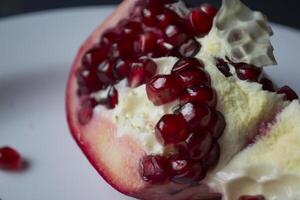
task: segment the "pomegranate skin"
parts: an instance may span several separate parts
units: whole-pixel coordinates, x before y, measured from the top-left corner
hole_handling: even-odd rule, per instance
[[[88,38],[81,47],[73,63],[67,84],[66,97],[66,109],[68,125],[72,135],[76,142],[91,164],[104,179],[108,183],[117,190],[122,193],[139,199],[150,200],[221,200],[221,195],[211,190],[205,184],[189,186],[177,184],[172,182],[162,185],[153,185],[143,181],[138,172],[138,160],[142,158],[146,153],[138,142],[129,136],[120,138],[116,138],[117,126],[109,119],[102,116],[93,116],[90,122],[86,125],[82,125],[78,122],[77,113],[80,106],[80,100],[77,94],[77,86],[76,73],[80,67],[81,63],[81,59],[86,51],[92,47],[95,43],[99,42],[99,39],[105,31],[117,25],[119,21],[131,15],[127,13],[140,12],[139,5],[145,2],[141,0],[124,0],[114,12],[111,16],[108,17],[102,25],[97,28]],[[114,169],[111,165],[113,162],[107,157],[113,157],[120,165],[119,171]],[[119,146],[109,152],[102,150],[110,146]],[[112,154],[116,156],[106,156]],[[117,151],[119,154],[113,154]]]

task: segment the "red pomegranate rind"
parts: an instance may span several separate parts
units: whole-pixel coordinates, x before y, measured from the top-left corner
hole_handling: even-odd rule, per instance
[[[237,200],[265,200],[265,197],[261,195],[257,195],[253,196],[249,195],[245,195],[238,198],[240,199]]]

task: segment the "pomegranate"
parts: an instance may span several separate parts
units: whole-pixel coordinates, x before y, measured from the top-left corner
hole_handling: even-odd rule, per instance
[[[205,37],[211,29],[217,9],[207,4],[201,6],[197,8],[185,8],[187,13],[173,8],[181,4],[174,0],[124,0],[114,13],[100,26],[93,33],[85,42],[79,51],[74,63],[68,80],[66,102],[68,124],[74,138],[93,166],[106,181],[119,191],[123,193],[139,199],[174,200],[220,200],[223,196],[205,184],[205,178],[218,165],[222,152],[220,139],[226,127],[226,119],[218,107],[218,95],[204,62],[195,57],[200,51],[202,47],[197,38]],[[112,118],[109,113],[116,111],[120,105],[143,106],[143,102],[136,102],[134,98],[129,102],[124,102],[124,93],[137,96],[137,89],[143,89],[147,102],[156,108],[163,110],[150,131],[162,147],[162,151],[158,153],[148,153],[141,142],[130,134],[119,135],[124,130],[117,121],[119,116]],[[227,59],[214,58],[216,68],[226,77],[253,82],[260,82],[265,90],[272,90],[270,82],[260,78],[262,71],[256,66],[245,63],[234,63]],[[169,74],[160,74],[161,69],[156,59],[169,56],[176,57],[177,61],[172,67]],[[283,88],[277,92],[285,94],[287,99],[291,100],[296,98],[289,89]],[[138,128],[149,128],[148,120],[145,120]],[[234,66],[237,74],[233,73],[229,66]],[[143,112],[139,119],[152,112],[148,113]],[[132,112],[126,116],[130,121]],[[164,109],[171,105],[173,109]]]
[[[20,154],[14,149],[10,147],[6,146],[0,148],[0,169],[9,170],[13,170],[13,171],[21,169],[22,165],[22,159]]]

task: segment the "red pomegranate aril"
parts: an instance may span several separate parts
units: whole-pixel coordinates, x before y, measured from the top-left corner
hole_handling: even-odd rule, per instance
[[[180,110],[178,110],[174,112],[179,113],[183,116],[187,123],[189,127],[189,130],[190,132],[199,131],[207,126],[211,119],[211,111],[209,107],[205,104],[196,102],[188,102],[178,109]]]
[[[108,91],[107,102],[107,107],[108,109],[112,109],[115,108],[118,103],[118,92],[115,87],[111,87]]]
[[[143,31],[141,23],[136,21],[130,21],[126,23],[123,28],[121,37],[122,37],[123,40],[130,39],[135,39],[135,37]]]
[[[134,40],[128,39],[122,39],[116,43],[117,49],[114,50],[118,52],[113,53],[115,57],[117,55],[119,56],[117,57],[126,58],[133,58],[135,57]]]
[[[213,17],[211,17],[211,15],[201,9],[195,9],[189,13],[188,18],[188,23],[190,27],[193,31],[194,33],[197,37],[201,37],[207,34],[211,29],[213,21]]]
[[[214,18],[218,11],[218,9],[209,4],[204,4],[202,5],[201,5],[200,9],[206,13],[211,17]]]
[[[82,58],[82,64],[83,68],[90,69],[92,67],[96,67],[104,58],[105,60],[105,56],[108,54],[109,48],[107,45],[103,45],[99,47],[95,47],[91,49],[84,54]]]
[[[106,85],[115,83],[115,78],[113,70],[115,67],[115,61],[109,60],[105,60],[101,62],[98,67],[97,74],[99,79],[102,83],[106,84]]]
[[[157,47],[155,51],[154,53],[153,51],[153,57],[157,58],[167,56],[171,56],[174,49],[173,45],[170,44],[166,42],[162,39],[158,39],[157,43]]]
[[[169,159],[170,164],[172,169],[172,181],[182,184],[189,184],[195,181],[199,178],[200,178],[198,174],[192,171],[195,170],[194,162],[187,158],[185,155],[181,154],[173,154]],[[202,170],[203,169],[199,166],[196,167],[200,167],[201,170],[200,173]],[[191,175],[195,175],[195,177],[194,177]]]
[[[147,82],[155,75],[157,68],[157,67],[156,63],[152,60],[148,58],[140,58],[133,63],[130,71],[127,78],[128,84],[131,87],[137,87]]]
[[[149,100],[153,102],[154,105],[162,105],[166,103],[168,103],[174,100],[178,97],[181,90],[181,86],[176,82],[176,78],[171,75],[158,75],[154,77],[146,84],[146,89],[147,95]]]
[[[119,59],[114,66],[114,71],[113,69],[115,76],[115,78],[116,76],[118,80],[121,80],[127,76],[130,70],[131,64],[132,63],[128,60],[125,60]]]
[[[177,143],[183,141],[188,137],[187,126],[185,121],[182,116],[173,114],[167,114],[162,117],[157,124],[155,128],[156,135],[159,140],[165,145]]]
[[[79,110],[77,114],[78,120],[80,124],[84,126],[84,125],[88,124],[88,123],[92,118],[93,113],[93,109],[97,104],[97,102],[93,99],[88,98],[88,99],[83,100],[83,102],[80,109]]]
[[[17,170],[21,169],[22,165],[22,159],[20,154],[14,149],[10,147],[6,146],[0,148],[0,169],[9,170]]]
[[[143,158],[140,162],[140,173],[144,181],[154,184],[163,184],[170,180],[170,174],[171,168],[167,158],[157,155],[156,156],[152,155],[148,155]]]
[[[192,68],[188,69],[182,70],[177,73],[176,74],[177,79],[178,79],[180,84],[185,88],[201,84],[209,85],[211,84],[211,80],[208,74],[201,68]]]
[[[174,65],[172,69],[172,73],[176,73],[184,69],[191,68],[204,68],[204,64],[196,58],[192,57],[185,57],[187,58],[183,58],[177,61]]]
[[[151,32],[147,32],[139,36],[139,38],[137,42],[136,41],[136,45],[135,49],[137,49],[137,52],[141,52],[142,54],[146,54],[150,53],[154,51],[157,45],[157,37],[155,33]]]
[[[240,64],[236,64],[237,72],[237,76],[242,80],[246,80],[250,81],[257,82],[261,74],[261,69],[255,66],[244,63],[238,63]]]
[[[160,6],[149,5],[149,6],[143,9],[142,12],[142,22],[147,26],[152,27],[157,26],[159,22],[157,18],[157,16],[163,12],[163,8],[164,7]]]
[[[189,161],[189,163],[185,170],[181,173],[176,175],[172,178],[172,181],[178,184],[184,184],[188,185],[199,182],[200,181],[206,176],[206,172],[204,168],[202,166],[201,162],[193,162]]]
[[[207,128],[211,133],[213,138],[215,139],[219,139],[224,131],[226,126],[225,118],[224,117],[220,112],[216,111],[212,113],[212,115],[211,120],[208,125]]]
[[[194,160],[200,160],[211,150],[212,144],[213,141],[210,133],[206,131],[199,131],[191,134],[190,135],[186,140],[187,145],[189,153],[189,157]]]
[[[201,46],[200,45],[195,39],[191,38],[186,41],[180,46],[178,52],[179,50],[180,55],[184,57],[192,57],[196,55],[200,50]]]
[[[187,40],[188,36],[182,29],[183,25],[168,25],[165,29],[164,34],[167,42],[171,44],[176,47],[179,47]]]
[[[220,145],[216,142],[215,141],[212,145],[212,147],[210,151],[203,157],[203,167],[206,169],[211,169],[215,167],[218,163],[220,158]]]
[[[104,86],[102,82],[99,79],[97,75],[97,68],[91,68],[91,70],[82,70],[78,71],[77,75],[77,79],[79,95],[86,94],[102,89]]]
[[[285,99],[291,101],[296,100],[294,99],[298,99],[298,96],[295,91],[288,86],[284,86],[282,87],[279,89],[278,89],[277,93],[279,94],[283,94],[285,95]]]
[[[222,59],[217,59],[216,65],[219,70],[220,71],[227,77],[229,77],[233,75],[231,74],[229,66],[227,62],[226,62]]]
[[[266,78],[260,78],[262,79],[258,82],[262,84],[262,85],[263,90],[266,90],[271,92],[275,92],[275,89],[273,84],[272,81]]]
[[[163,13],[157,16],[157,18],[159,22],[159,26],[161,30],[164,30],[167,26],[171,24],[175,24],[181,20],[179,16],[174,12],[168,9],[165,9]]]
[[[265,197],[261,195],[252,195],[254,196],[250,195],[244,195],[238,198],[240,199],[237,200],[265,200]]]
[[[105,43],[107,43],[111,45],[114,43],[115,43],[120,39],[120,35],[117,31],[113,30],[111,30],[106,32],[105,32],[102,37],[102,41]]]
[[[186,103],[189,102],[193,102],[191,101],[205,103],[210,106],[215,108],[217,103],[217,96],[215,90],[208,86],[201,84],[203,85],[199,85],[187,88],[182,94],[180,97],[180,103],[181,105]]]
[[[146,3],[147,6],[162,6],[166,4],[170,4],[174,2],[174,0],[147,0]]]

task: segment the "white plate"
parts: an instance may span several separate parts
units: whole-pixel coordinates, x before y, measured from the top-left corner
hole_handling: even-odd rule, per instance
[[[81,200],[85,199],[94,200],[98,199],[113,200],[127,200],[131,199],[117,192],[104,182],[88,162],[71,137],[68,130],[65,118],[64,98],[66,78],[72,61],[80,45],[95,27],[112,11],[112,7],[94,7],[86,8],[61,10],[9,18],[0,21],[0,145],[10,145],[19,150],[30,163],[28,170],[21,173],[10,173],[0,172],[0,200]],[[280,26],[274,25],[275,36],[273,39],[277,57],[280,67],[269,67],[270,74],[278,85],[287,84],[292,86],[299,94],[300,90],[299,78],[300,72],[300,32]]]

